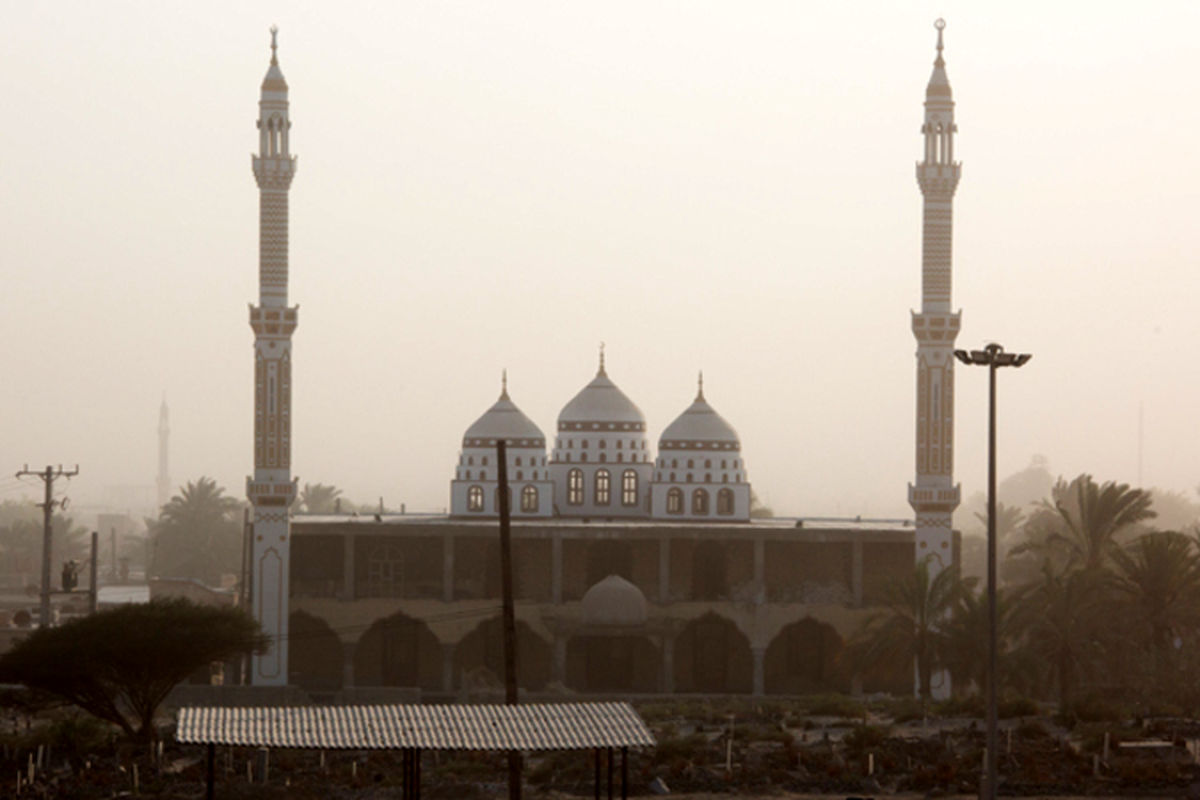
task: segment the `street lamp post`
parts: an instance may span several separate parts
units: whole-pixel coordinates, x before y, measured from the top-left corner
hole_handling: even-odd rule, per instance
[[[987,705],[986,734],[986,763],[985,788],[981,795],[984,800],[995,800],[997,777],[997,648],[997,543],[996,520],[996,370],[1001,367],[1020,367],[1030,360],[1031,354],[1007,353],[998,343],[990,343],[982,350],[955,350],[955,357],[965,364],[989,367],[988,469],[987,523],[988,654],[986,700]]]

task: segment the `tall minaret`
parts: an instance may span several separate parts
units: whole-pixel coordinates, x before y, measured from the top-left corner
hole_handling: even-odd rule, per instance
[[[169,502],[171,486],[169,471],[169,410],[164,395],[160,408],[160,414],[158,426],[158,458],[157,495],[158,513]]]
[[[960,326],[960,312],[951,312],[951,284],[952,202],[962,167],[954,159],[954,105],[942,55],[944,21],[940,19],[934,24],[938,32],[936,62],[926,90],[924,133],[924,159],[916,165],[916,175],[924,199],[922,257],[922,311],[912,314],[912,329],[917,340],[916,437],[916,483],[909,486],[909,501],[916,515],[916,560],[929,558],[936,571],[952,563],[952,515],[960,500],[960,487],[953,482],[954,395],[953,374],[953,348]]]
[[[251,680],[254,685],[286,685],[288,680],[287,637],[290,531],[289,509],[297,489],[290,470],[291,374],[291,337],[297,323],[297,308],[287,305],[288,265],[288,192],[297,164],[289,149],[288,87],[276,59],[276,28],[272,27],[271,62],[261,87],[258,156],[252,156],[252,167],[260,192],[259,237],[259,305],[250,307],[250,323],[255,335],[254,477],[247,479],[247,495],[253,507],[252,612],[272,641],[269,652],[253,659]]]

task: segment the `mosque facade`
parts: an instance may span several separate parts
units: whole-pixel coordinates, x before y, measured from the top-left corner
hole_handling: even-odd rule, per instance
[[[562,407],[551,438],[512,401],[504,378],[499,398],[465,430],[450,480],[448,514],[291,515],[295,487],[290,471],[291,338],[297,309],[287,305],[287,193],[296,165],[289,149],[287,89],[274,54],[261,92],[259,154],[252,160],[260,191],[260,300],[250,311],[255,337],[255,472],[246,487],[254,509],[253,610],[274,645],[253,667],[255,685],[296,685],[317,696],[364,702],[404,696],[467,697],[497,692],[503,672],[497,523],[499,494],[497,442],[505,441],[516,602],[518,683],[529,692],[770,694],[859,690],[911,690],[912,664],[885,664],[852,680],[837,658],[845,642],[878,608],[892,582],[933,554],[939,568],[959,563],[960,539],[949,523],[960,490],[952,482],[953,418],[952,348],[960,317],[950,310],[950,214],[959,168],[953,160],[953,104],[945,77],[940,27],[937,62],[926,94],[925,158],[916,168],[925,203],[922,310],[911,321],[917,340],[917,478],[908,491],[917,521],[751,518],[751,485],[737,432],[708,402],[701,377],[695,397],[651,444],[644,414],[610,377],[602,353],[596,375]]]

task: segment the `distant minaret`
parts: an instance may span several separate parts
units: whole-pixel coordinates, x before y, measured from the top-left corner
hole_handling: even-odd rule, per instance
[[[916,175],[924,199],[922,259],[922,311],[912,314],[912,329],[917,340],[916,439],[916,483],[909,486],[909,501],[916,515],[916,560],[930,558],[935,573],[952,563],[952,515],[960,500],[960,487],[953,483],[954,392],[953,377],[953,348],[960,326],[960,312],[951,312],[951,287],[952,201],[960,176],[960,164],[954,161],[954,105],[942,55],[944,21],[940,19],[934,24],[938,32],[936,61],[926,90],[924,133],[924,159],[916,165]]]
[[[271,28],[271,63],[261,86],[258,155],[252,157],[252,167],[260,192],[259,238],[259,305],[250,307],[250,323],[255,335],[255,368],[254,477],[247,479],[247,495],[253,507],[252,613],[271,640],[270,652],[254,658],[251,677],[253,685],[287,685],[287,627],[290,532],[289,508],[297,491],[290,469],[291,337],[297,323],[297,308],[287,306],[288,264],[288,192],[297,164],[289,149],[288,87],[276,59],[276,28]]]
[[[162,507],[168,503],[170,497],[171,483],[169,472],[169,410],[164,396],[160,408],[160,416],[158,426],[158,463],[157,486],[157,498],[158,512],[161,513]]]

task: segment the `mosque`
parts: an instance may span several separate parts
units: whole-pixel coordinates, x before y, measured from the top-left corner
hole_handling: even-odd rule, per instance
[[[936,570],[959,563],[960,538],[949,523],[960,492],[952,480],[954,343],[960,315],[950,310],[950,219],[959,166],[953,159],[953,103],[945,72],[939,19],[937,57],[926,92],[923,159],[916,169],[925,204],[922,310],[911,318],[917,342],[916,482],[908,487],[916,522],[752,518],[749,475],[736,430],[706,399],[702,375],[694,399],[651,445],[643,413],[609,376],[602,348],[595,376],[561,408],[552,441],[511,399],[505,377],[497,401],[465,429],[449,486],[449,514],[292,515],[296,483],[290,472],[291,336],[298,322],[296,307],[287,305],[287,197],[297,160],[290,152],[287,90],[272,37],[272,57],[260,100],[259,153],[251,160],[260,191],[260,298],[249,314],[255,335],[255,472],[246,485],[253,508],[252,611],[272,640],[271,651],[254,659],[251,682],[261,686],[298,686],[315,696],[365,701],[414,692],[443,699],[493,689],[503,674],[497,522],[500,486],[496,442],[506,441],[518,636],[518,680],[524,691],[543,693],[725,693],[768,694],[862,690],[912,691],[911,664],[887,664],[854,679],[836,661],[846,639],[873,612],[888,581],[927,559]]]

